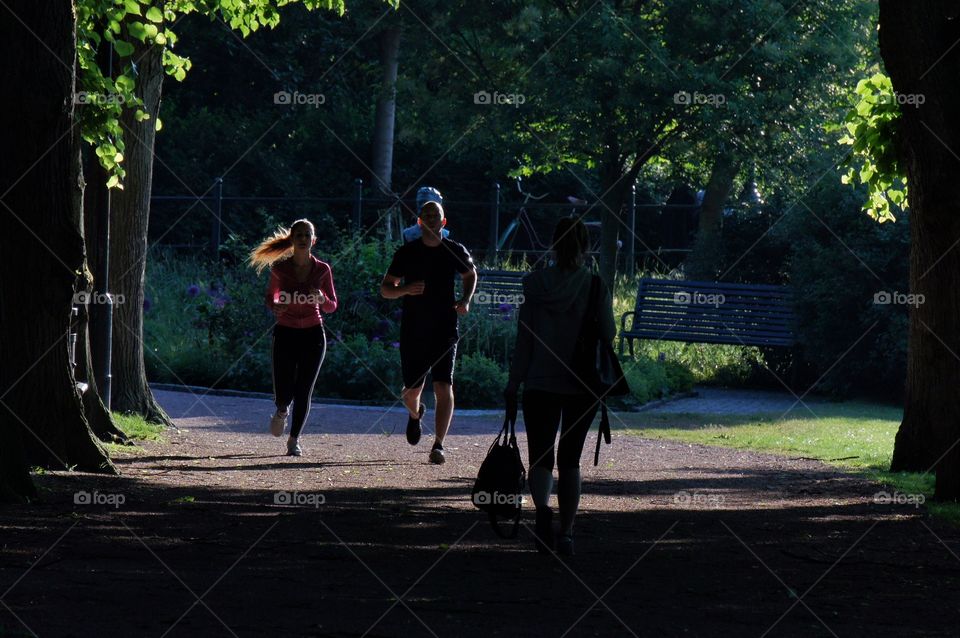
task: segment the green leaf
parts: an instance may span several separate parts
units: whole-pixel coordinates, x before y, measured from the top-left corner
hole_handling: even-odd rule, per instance
[[[135,80],[131,77],[123,73],[122,75],[118,76],[115,81],[118,91],[132,93],[135,87]]]
[[[147,36],[147,32],[144,23],[135,21],[127,23],[127,30],[131,37],[133,37],[143,42],[145,42]]]
[[[114,43],[114,48],[118,55],[122,57],[126,57],[132,55],[135,49],[133,45],[128,42],[121,40],[116,40]]]
[[[162,123],[161,119],[157,116],[155,123],[155,130],[159,132],[162,128]]]
[[[155,23],[159,23],[163,22],[164,18],[163,13],[158,7],[150,7],[147,11],[145,17],[150,21]]]
[[[107,182],[107,188],[114,188],[118,186],[120,181],[118,175],[112,175]]]
[[[139,16],[142,15],[141,10],[139,4],[136,0],[124,0],[124,7],[127,13]]]

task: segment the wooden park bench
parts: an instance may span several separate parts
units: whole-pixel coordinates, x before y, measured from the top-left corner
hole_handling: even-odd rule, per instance
[[[625,341],[633,355],[633,340],[640,339],[759,346],[789,347],[795,344],[792,296],[788,288],[770,285],[655,279],[644,278],[639,284],[635,310],[622,314],[619,350],[623,354]],[[628,330],[627,317],[633,317]]]
[[[522,278],[529,273],[525,271],[479,270],[477,287],[472,303],[478,307],[483,306],[489,314],[503,314],[506,306],[510,306],[510,311],[516,312],[523,300],[523,294]]]

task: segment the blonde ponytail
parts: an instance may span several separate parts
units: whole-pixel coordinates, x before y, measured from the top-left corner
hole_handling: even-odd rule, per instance
[[[271,236],[264,240],[255,248],[251,252],[248,258],[248,262],[260,275],[264,269],[283,258],[291,256],[293,252],[293,242],[292,237],[294,229],[299,225],[304,224],[310,227],[311,235],[315,235],[313,223],[306,219],[298,219],[288,228],[281,227]]]

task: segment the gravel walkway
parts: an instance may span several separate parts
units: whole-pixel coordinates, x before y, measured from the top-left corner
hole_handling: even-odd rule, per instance
[[[923,508],[874,503],[879,486],[813,461],[639,438],[616,431],[597,468],[584,457],[584,493],[577,528],[577,555],[566,559],[534,553],[528,526],[515,541],[499,540],[468,500],[471,484],[499,422],[499,415],[458,413],[447,446],[450,461],[441,467],[428,464],[429,437],[416,448],[404,442],[404,411],[317,405],[304,436],[305,457],[283,457],[283,441],[264,432],[272,405],[267,400],[157,392],[158,399],[180,428],[117,461],[124,475],[115,478],[69,473],[37,475],[44,502],[0,511],[0,635],[77,636],[470,636],[957,636],[960,631],[960,544],[957,531],[929,518]],[[616,421],[641,426],[645,413],[624,413]],[[74,503],[79,491],[94,495],[99,504]]]

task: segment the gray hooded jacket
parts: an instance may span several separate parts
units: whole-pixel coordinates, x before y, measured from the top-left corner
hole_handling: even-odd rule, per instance
[[[565,271],[553,266],[530,274],[523,278],[524,303],[520,307],[517,340],[510,372],[510,386],[515,389],[523,382],[525,389],[547,391],[560,394],[582,394],[588,392],[570,370],[575,344],[586,311],[592,274],[582,267],[572,271]],[[600,328],[602,337],[610,341],[616,336],[610,291],[604,285],[600,313]]]

